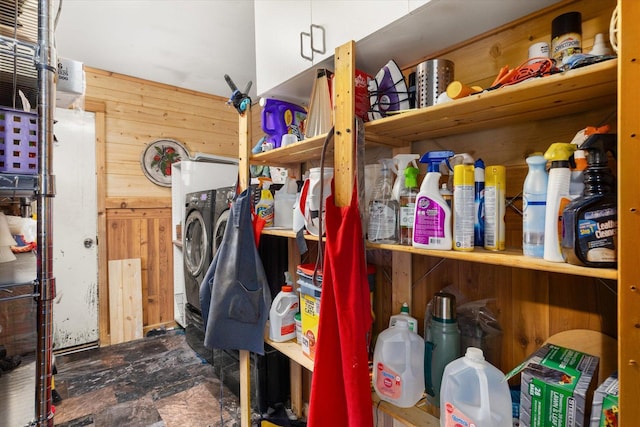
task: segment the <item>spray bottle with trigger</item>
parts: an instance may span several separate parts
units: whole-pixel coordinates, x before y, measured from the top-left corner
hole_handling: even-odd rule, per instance
[[[543,258],[548,261],[557,262],[563,262],[565,261],[560,248],[560,243],[562,212],[566,206],[570,201],[570,193],[569,193],[571,174],[570,165],[570,158],[576,148],[575,144],[567,143],[552,143],[544,155],[544,158],[551,161],[551,166],[549,171],[545,220],[544,251]]]
[[[272,194],[270,188],[272,181],[270,178],[264,177],[259,177],[258,179],[261,185],[261,196],[259,201],[256,205],[256,215],[261,218],[265,220],[265,227],[272,227],[274,224],[274,206],[275,202]]]
[[[441,175],[440,166],[454,154],[453,150],[429,151],[423,155],[419,162],[428,164],[428,172],[422,182],[419,193],[416,197],[413,233],[413,246],[419,248],[448,250],[452,249],[451,209],[439,191],[439,182]]]
[[[392,189],[393,185],[391,175],[392,159],[380,159],[382,169],[368,207],[369,211],[369,219],[367,236],[369,241],[373,243],[397,243],[399,230],[398,224],[399,216],[399,205],[398,200],[394,199],[392,195]]]
[[[613,158],[617,159],[617,139],[615,134],[600,134],[596,133],[587,138],[579,147],[586,152],[588,166],[584,173],[584,194],[573,201],[563,210],[562,223],[563,221],[562,252],[569,263],[591,267],[615,267],[617,262],[617,252],[616,248],[617,234],[617,204],[616,183],[608,164],[608,152],[612,152]]]
[[[393,187],[392,193],[395,200],[400,200],[400,196],[402,192],[405,187],[405,170],[410,163],[415,168],[417,168],[416,160],[417,160],[421,157],[417,154],[398,154],[393,157],[392,171],[396,174],[396,178]]]

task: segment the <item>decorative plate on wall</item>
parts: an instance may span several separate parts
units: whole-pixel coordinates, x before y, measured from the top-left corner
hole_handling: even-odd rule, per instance
[[[188,159],[189,155],[185,147],[177,141],[169,139],[160,139],[149,143],[141,155],[141,167],[145,175],[151,181],[159,186],[170,187],[172,182],[171,171],[171,165],[182,160]]]

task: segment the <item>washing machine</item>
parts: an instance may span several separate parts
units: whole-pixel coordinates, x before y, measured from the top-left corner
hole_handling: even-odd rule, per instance
[[[229,215],[229,209],[236,192],[236,187],[223,187],[221,188],[196,192],[185,194],[185,220],[183,230],[183,249],[186,307],[185,313],[187,324],[192,324],[200,330],[204,330],[199,297],[200,286],[214,256],[221,242]]]

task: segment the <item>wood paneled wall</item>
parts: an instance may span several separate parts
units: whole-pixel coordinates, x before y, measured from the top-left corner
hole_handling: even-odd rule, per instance
[[[238,158],[238,114],[232,106],[226,104],[228,98],[200,93],[101,70],[85,67],[87,85],[85,107],[89,111],[101,111],[104,115],[104,125],[98,136],[104,143],[98,156],[98,178],[105,208],[99,214],[105,216],[106,222],[99,240],[99,250],[107,254],[100,259],[101,276],[99,281],[100,321],[100,339],[102,345],[109,345],[108,310],[107,262],[114,259],[141,258],[142,271],[144,331],[173,323],[173,258],[171,235],[171,188],[157,186],[146,178],[140,166],[140,157],[147,144],[159,138],[174,139],[184,144],[191,156],[198,152]],[[253,114],[253,134],[260,136],[260,115]]]

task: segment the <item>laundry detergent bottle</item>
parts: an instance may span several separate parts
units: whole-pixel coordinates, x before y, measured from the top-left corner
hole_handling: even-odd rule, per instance
[[[502,372],[485,360],[482,349],[468,346],[465,356],[457,359],[448,364],[444,370],[441,397],[440,418],[440,427],[472,426],[481,427],[512,427],[512,402],[508,385]]]
[[[440,185],[440,165],[455,154],[451,150],[430,151],[423,155],[419,162],[428,164],[428,171],[422,182],[419,193],[416,197],[413,233],[413,246],[419,248],[448,250],[452,249],[451,213],[451,209],[439,191]]]
[[[563,254],[569,263],[591,267],[615,267],[617,262],[617,204],[616,183],[608,164],[607,154],[611,152],[615,159],[617,152],[617,140],[615,134],[594,134],[589,137],[580,145],[580,149],[585,151],[588,165],[584,173],[584,194],[580,197],[568,204],[563,213],[563,232],[561,245]]]
[[[570,193],[569,193],[571,174],[570,164],[569,160],[576,148],[575,144],[567,143],[552,143],[544,155],[545,159],[550,160],[551,164],[548,181],[546,210],[545,215],[545,224],[544,247],[543,258],[548,261],[555,262],[564,262],[565,260],[562,254],[560,244],[562,212],[566,206],[570,201]]]
[[[295,316],[299,311],[299,297],[294,293],[291,285],[288,284],[281,287],[281,291],[276,296],[272,302],[269,315],[269,338],[275,342],[282,342],[290,340],[296,337],[296,329]]]
[[[373,360],[373,383],[375,392],[381,399],[402,408],[412,407],[422,398],[424,387],[423,366],[422,361],[424,353],[423,340],[417,333],[410,331],[406,320],[398,319],[394,326],[381,332],[376,341]]]

